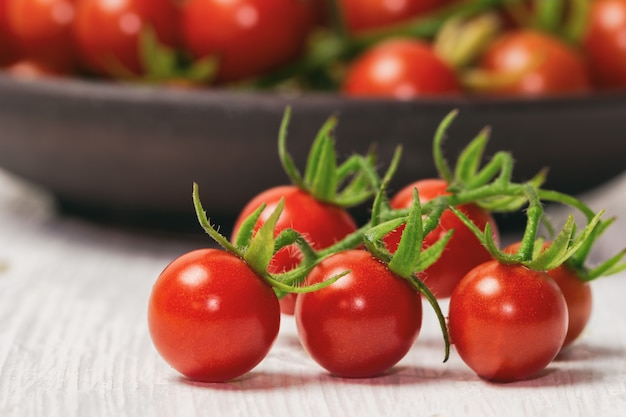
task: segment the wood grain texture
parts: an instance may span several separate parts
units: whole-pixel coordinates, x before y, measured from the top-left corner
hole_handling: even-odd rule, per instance
[[[133,233],[58,215],[44,193],[0,174],[0,316],[0,417],[142,416],[300,416],[305,417],[346,416],[623,416],[626,409],[626,273],[593,283],[595,305],[592,319],[585,334],[537,379],[509,384],[491,384],[477,378],[453,352],[450,361],[443,363],[443,344],[435,318],[426,305],[423,329],[413,349],[389,375],[367,379],[343,379],[330,376],[317,366],[300,347],[292,318],[284,317],[279,337],[268,357],[248,375],[227,384],[201,384],[184,379],[162,361],[151,344],[146,323],[146,307],[151,285],[165,265],[176,256],[199,245],[198,241]],[[624,246],[623,228],[615,237]]]

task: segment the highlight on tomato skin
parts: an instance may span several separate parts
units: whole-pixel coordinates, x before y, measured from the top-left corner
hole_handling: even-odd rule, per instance
[[[464,277],[454,291],[450,299],[448,318],[450,337],[460,358],[482,379],[497,382],[512,382],[537,377],[554,359],[560,351],[566,336],[568,323],[568,313],[565,298],[554,280],[544,272],[531,270],[521,265],[503,264],[495,259],[476,267]]]
[[[579,338],[586,328],[591,316],[592,310],[593,300],[591,284],[582,280],[575,270],[566,264],[563,264],[546,272],[557,284],[561,290],[565,298],[568,309],[568,328],[566,337],[563,343],[562,349],[569,347]],[[504,247],[504,253],[514,253],[518,250],[520,243],[516,242]],[[545,243],[543,247],[547,247],[549,243]]]
[[[429,44],[421,40],[405,38],[390,38],[373,46],[351,62],[342,83],[341,92],[345,95],[353,97],[385,97],[406,100],[418,97],[422,97],[459,94],[462,90],[461,86],[453,69],[439,57]]]
[[[299,294],[296,300],[295,319],[299,338],[304,348],[319,365],[336,377],[363,378],[380,376],[397,364],[411,349],[422,327],[422,302],[420,294],[411,287],[406,280],[396,276],[379,260],[367,251],[358,249],[339,252],[321,262],[307,277],[307,283],[321,282],[346,269],[351,272],[328,286],[314,292]]]
[[[486,85],[481,93],[502,95],[535,96],[562,94],[575,94],[586,93],[592,90],[592,82],[587,63],[581,52],[564,41],[554,36],[540,31],[523,28],[507,32],[498,37],[483,51],[478,67],[493,77],[508,77],[510,81],[498,84]]]
[[[583,50],[588,60],[595,83],[600,89],[622,89],[626,87],[626,45],[623,40],[626,33],[626,0],[594,0],[590,5],[587,27],[582,40]]]
[[[182,255],[170,263],[157,278],[150,295],[148,307],[148,322],[150,335],[156,349],[166,362],[185,377],[202,382],[226,382],[241,376],[255,368],[266,356],[277,338],[280,326],[280,310],[277,297],[271,286],[266,283],[241,259],[234,255],[220,249],[199,249]]]
[[[220,61],[215,79],[217,83],[233,82],[255,76],[291,63],[302,54],[308,36],[314,26],[317,14],[316,5],[313,0],[235,0],[226,2],[218,0],[188,0],[181,5],[180,29],[182,48],[195,59],[201,59],[213,55]]]
[[[141,76],[146,70],[140,47],[140,37],[145,30],[152,30],[160,44],[173,48],[178,47],[178,7],[170,0],[120,0],[112,3],[108,0],[78,0],[76,7],[74,34],[78,56],[82,66],[89,72],[107,79],[129,78],[131,76]]]
[[[78,0],[4,0],[3,5],[6,15],[3,23],[7,26],[0,31],[4,33],[10,33],[10,39],[17,56],[22,60],[32,62],[36,67],[46,68],[47,72],[67,75],[70,76],[78,71],[78,58],[73,36],[73,30],[75,23],[75,10]]]

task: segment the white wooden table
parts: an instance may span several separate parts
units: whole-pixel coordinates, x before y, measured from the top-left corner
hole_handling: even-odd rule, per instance
[[[298,343],[292,317],[284,318],[278,340],[267,358],[247,376],[226,384],[204,384],[186,381],[164,363],[151,344],[146,322],[146,305],[153,281],[169,260],[199,245],[199,241],[155,235],[143,235],[57,214],[45,193],[0,172],[0,417],[143,416],[404,416],[626,416],[626,273],[594,282],[595,305],[591,322],[583,337],[537,379],[497,386],[479,379],[463,364],[453,350],[450,361],[442,364],[442,341],[433,313],[426,313],[422,332],[412,352],[387,376],[369,379],[341,379],[329,376],[305,355]],[[626,178],[618,180],[590,196],[595,204],[602,204],[610,212],[626,218]],[[599,249],[614,252],[626,243],[625,221],[618,222]]]

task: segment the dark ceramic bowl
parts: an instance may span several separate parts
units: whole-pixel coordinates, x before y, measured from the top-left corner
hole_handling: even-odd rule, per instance
[[[340,115],[336,136],[339,155],[344,157],[354,152],[366,152],[372,143],[377,144],[382,165],[386,165],[397,145],[404,144],[404,154],[392,188],[396,189],[412,180],[436,174],[432,159],[432,138],[438,124],[451,109],[459,109],[459,114],[449,131],[445,149],[452,163],[459,152],[486,124],[493,128],[486,156],[498,150],[511,151],[516,160],[515,179],[527,179],[544,167],[550,167],[547,186],[568,193],[580,193],[604,182],[626,169],[626,94],[617,94],[545,99],[500,99],[456,98],[407,101],[350,99],[322,94],[295,96],[224,91],[195,91],[66,80],[17,81],[0,75],[0,167],[50,190],[63,208],[95,217],[156,222],[162,227],[176,226],[178,221],[195,223],[191,197],[192,182],[199,182],[203,204],[211,217],[230,220],[252,196],[264,189],[288,181],[277,158],[277,134],[285,106],[292,105],[292,114],[287,145],[299,165],[303,166],[308,149],[318,129],[331,114]]]

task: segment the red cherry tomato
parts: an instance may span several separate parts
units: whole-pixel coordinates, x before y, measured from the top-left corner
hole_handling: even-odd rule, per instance
[[[423,247],[427,248],[443,237],[451,229],[455,229],[453,234],[440,258],[431,266],[419,274],[419,278],[423,281],[437,298],[446,298],[450,296],[455,287],[465,274],[474,267],[493,258],[472,232],[452,211],[447,210],[442,213],[438,226],[424,238]],[[423,179],[415,182],[405,187],[392,197],[390,203],[394,209],[410,208],[412,202],[413,189],[417,188],[421,203],[425,203],[439,196],[447,195],[447,183],[440,179]],[[499,234],[496,222],[489,212],[473,204],[468,204],[457,207],[483,231],[488,222],[494,232],[494,240],[499,241]],[[400,227],[385,237],[385,242],[388,249],[394,253],[397,248],[404,227]]]
[[[4,67],[4,71],[8,74],[17,78],[26,79],[37,79],[64,76],[68,74],[64,73],[61,73],[43,65],[39,62],[23,59],[18,59],[18,60]]]
[[[354,60],[346,73],[342,88],[343,93],[349,96],[389,97],[399,99],[409,99],[421,96],[429,96],[460,93],[461,89],[455,73],[446,63],[437,56],[432,47],[423,41],[411,39],[390,39],[375,45]]]
[[[280,324],[280,311],[277,298],[272,288],[259,277],[239,258],[225,251],[214,249],[202,249],[187,253],[176,259],[164,269],[153,286],[149,301],[148,316],[149,331],[156,349],[166,362],[179,372],[191,379],[209,382],[224,382],[245,374],[256,366],[267,355],[277,336]]]
[[[275,227],[276,234],[287,228],[291,228],[299,232],[304,236],[314,249],[322,249],[330,246],[356,230],[358,226],[352,216],[344,208],[321,202],[295,186],[288,185],[271,188],[254,197],[241,211],[233,229],[233,240],[241,226],[242,221],[246,218],[264,202],[266,207],[260,218],[256,228],[261,226],[275,209],[281,198],[285,198],[284,207]],[[301,254],[295,245],[281,249],[276,253],[269,266],[269,273],[280,273],[295,268],[301,261]],[[281,311],[292,316],[295,303],[296,294],[289,294],[281,299]]]
[[[373,29],[379,29],[404,22],[440,8],[452,1],[450,0],[409,0],[399,1],[377,0],[339,0],[339,4],[342,9],[343,16],[347,27],[351,33],[359,33]]]
[[[412,347],[421,329],[422,315],[421,296],[403,279],[395,275],[381,262],[365,250],[350,250],[332,255],[314,268],[307,278],[307,284],[322,282],[347,270],[351,271],[333,283],[317,291],[300,294],[296,302],[295,318],[299,337],[305,349],[317,363],[331,373],[341,377],[370,377],[382,374],[399,362]]]
[[[565,265],[563,265],[547,272],[550,276],[557,284],[563,293],[568,307],[569,324],[567,333],[563,344],[563,348],[571,345],[581,334],[588,324],[591,315],[592,307],[592,293],[590,285],[580,280],[574,271]]]
[[[139,51],[139,38],[141,31],[150,29],[154,31],[160,43],[172,47],[176,45],[178,33],[177,20],[178,8],[172,0],[79,0],[77,7],[75,34],[80,57],[84,66],[97,74],[116,77],[122,72],[140,75],[144,70]]]
[[[189,0],[182,4],[181,28],[184,47],[194,58],[199,59],[209,56],[215,56],[219,61],[219,67],[215,82],[234,81],[257,75],[285,64],[296,58],[302,52],[307,36],[315,21],[317,13],[316,6],[312,0]]]
[[[533,95],[541,95],[585,92],[591,88],[590,78],[587,65],[580,52],[553,36],[533,30],[523,29],[508,32],[495,40],[486,50],[481,59],[480,68],[496,76],[504,76],[505,81],[488,87],[487,92],[498,94]]]
[[[531,270],[521,265],[509,265],[493,260],[476,267],[465,276],[455,289],[450,299],[448,321],[450,337],[460,357],[476,374],[484,379],[501,382],[510,382],[534,377],[552,362],[560,350],[566,335],[568,323],[567,306],[561,290],[547,274]]]
[[[12,29],[9,24],[8,15],[8,0],[0,1],[0,66],[8,65],[14,62],[18,57],[16,42]]]
[[[55,73],[70,73],[74,71],[77,63],[76,52],[72,29],[74,25],[76,0],[7,0],[7,19],[21,57]]]
[[[568,309],[569,324],[566,336],[562,348],[569,346],[579,337],[586,327],[590,319],[592,308],[592,292],[590,284],[581,280],[575,271],[565,264],[546,272],[557,284],[563,293]],[[510,253],[516,252],[519,247],[519,241],[506,247],[504,251]]]
[[[588,19],[588,28],[583,40],[584,47],[596,83],[603,88],[626,87],[626,41],[626,0],[597,0],[590,3],[590,9]]]

